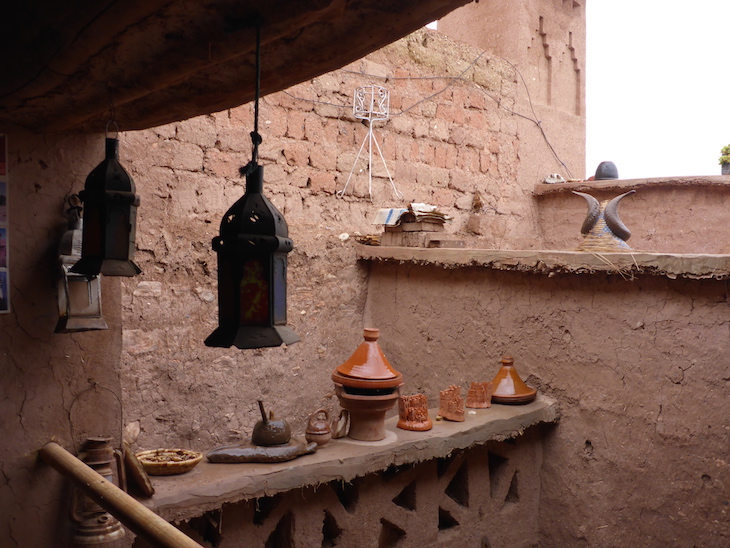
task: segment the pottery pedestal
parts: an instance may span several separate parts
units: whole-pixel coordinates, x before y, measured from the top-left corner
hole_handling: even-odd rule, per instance
[[[350,413],[350,427],[347,436],[353,439],[364,441],[379,441],[386,437],[384,422],[387,411],[393,408],[400,395],[400,387],[396,387],[394,393],[382,395],[360,395],[348,394],[341,384],[335,383],[336,394],[340,402],[341,407]]]

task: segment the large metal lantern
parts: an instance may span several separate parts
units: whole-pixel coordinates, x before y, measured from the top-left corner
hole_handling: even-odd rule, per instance
[[[287,277],[287,255],[293,248],[292,240],[288,238],[288,228],[284,217],[262,193],[263,183],[263,167],[255,164],[246,176],[246,193],[226,213],[220,225],[220,235],[213,239],[213,247],[218,257],[218,280],[219,326],[205,341],[206,346],[221,347],[256,348],[277,346],[296,343],[300,339],[287,325],[286,281]]]
[[[135,247],[136,211],[140,199],[135,193],[135,187],[132,179],[119,162],[119,143],[117,139],[106,137],[106,157],[87,177],[84,190],[79,194],[84,205],[84,215],[82,259],[70,270],[75,273],[89,275],[103,274],[109,276],[134,276],[142,271],[133,261]]]

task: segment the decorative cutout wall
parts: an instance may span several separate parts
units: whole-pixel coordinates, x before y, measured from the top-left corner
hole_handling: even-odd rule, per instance
[[[478,546],[482,547],[531,545],[536,543],[541,449],[536,427],[517,440],[490,443],[454,453],[449,457],[389,469],[344,483],[334,482],[225,506],[220,515],[207,514],[181,526],[183,530],[197,540],[222,548],[240,546],[243,541],[247,548],[323,548],[336,546],[366,548]]]

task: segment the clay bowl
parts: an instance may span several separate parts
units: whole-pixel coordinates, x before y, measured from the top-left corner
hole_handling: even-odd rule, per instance
[[[157,476],[181,474],[190,471],[202,460],[203,454],[195,451],[183,449],[154,449],[156,450],[141,451],[136,454],[137,459],[148,474]]]

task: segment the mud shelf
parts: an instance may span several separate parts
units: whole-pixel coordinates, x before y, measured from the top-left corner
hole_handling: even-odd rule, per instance
[[[663,276],[670,278],[709,279],[730,279],[730,255],[644,253],[640,252],[598,253],[571,251],[460,249],[377,246],[357,244],[357,257],[362,260],[441,265],[446,268],[454,268],[474,266],[502,270],[531,272],[552,275],[565,273],[574,274],[589,274],[599,272],[614,274],[630,279],[636,274]]]
[[[302,456],[290,462],[262,464],[253,463],[213,464],[204,460],[190,472],[183,475],[151,478],[156,491],[154,497],[141,501],[168,521],[178,522],[186,520],[227,504],[336,480],[349,481],[356,477],[384,470],[393,465],[409,464],[447,456],[454,451],[495,440],[500,441],[521,435],[526,428],[541,423],[557,422],[559,415],[557,401],[540,394],[535,401],[526,405],[507,405],[493,404],[490,409],[474,410],[475,414],[467,414],[464,422],[434,421],[433,429],[426,432],[411,432],[396,428],[397,416],[386,420],[387,439],[376,442],[360,442],[346,438],[334,440],[313,454]],[[430,416],[434,419],[438,410],[431,409]]]
[[[533,194],[537,196],[574,191],[588,192],[593,191],[624,191],[632,189],[665,187],[690,189],[700,187],[714,187],[719,189],[730,190],[730,176],[714,176],[672,177],[634,179],[624,179],[593,181],[585,181],[570,183],[559,183],[553,184],[539,183],[535,185]]]

